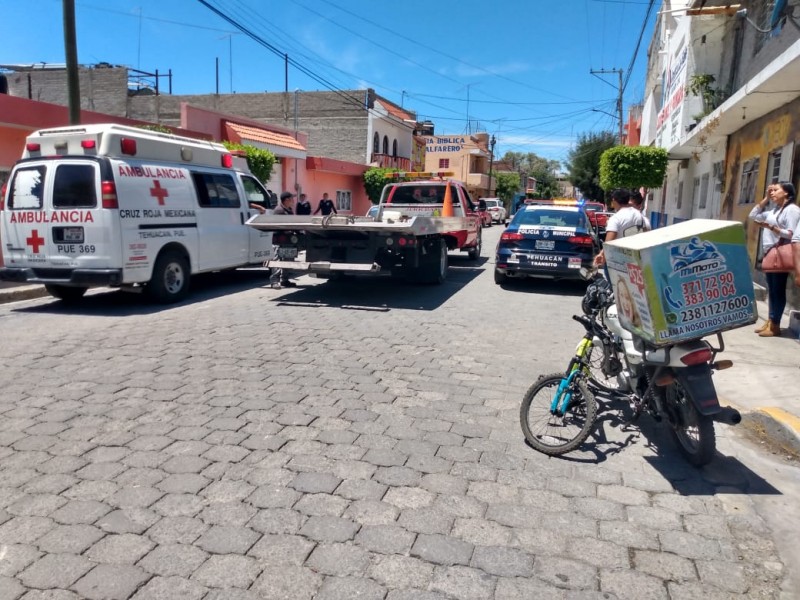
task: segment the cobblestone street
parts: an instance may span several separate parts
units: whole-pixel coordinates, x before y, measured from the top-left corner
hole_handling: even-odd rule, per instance
[[[492,283],[491,265],[452,255],[449,281],[439,288],[378,281],[323,282],[303,277],[295,290],[272,290],[255,276],[240,273],[221,282],[200,283],[186,304],[165,308],[145,304],[140,297],[104,291],[71,308],[47,298],[0,307],[3,329],[0,413],[0,600],[128,599],[464,599],[571,598],[668,599],[791,598],[783,583],[789,567],[757,505],[759,496],[787,502],[779,485],[745,461],[727,427],[718,426],[720,456],[702,472],[687,466],[653,422],[643,419],[642,429],[623,430],[614,411],[602,413],[602,426],[583,449],[566,460],[549,459],[524,445],[518,418],[520,399],[538,374],[562,369],[581,333],[568,316],[579,309],[580,285],[525,282],[504,290]]]

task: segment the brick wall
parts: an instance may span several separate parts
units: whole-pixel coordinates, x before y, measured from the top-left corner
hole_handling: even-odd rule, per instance
[[[79,69],[79,80],[82,109],[95,111],[122,117],[126,116],[127,102],[127,69],[110,68]],[[62,105],[69,104],[66,70],[32,70],[25,72],[13,72],[7,74],[9,95]]]

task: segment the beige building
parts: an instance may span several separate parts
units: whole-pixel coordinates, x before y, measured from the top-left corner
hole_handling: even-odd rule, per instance
[[[488,133],[477,133],[473,134],[452,134],[424,135],[425,145],[425,171],[449,171],[453,173],[453,177],[465,183],[470,194],[475,199],[482,197],[495,197],[493,192],[496,188],[496,179],[492,177],[491,190],[489,188],[489,177],[490,163],[492,159]]]

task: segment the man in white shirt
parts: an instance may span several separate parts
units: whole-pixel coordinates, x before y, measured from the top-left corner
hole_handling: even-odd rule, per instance
[[[624,189],[614,189],[611,194],[612,207],[616,213],[608,219],[606,227],[606,236],[605,241],[608,242],[620,237],[626,237],[647,230],[646,220],[640,211],[630,204],[630,192]],[[604,251],[602,249],[595,258],[593,263],[597,266],[604,265],[605,261]]]

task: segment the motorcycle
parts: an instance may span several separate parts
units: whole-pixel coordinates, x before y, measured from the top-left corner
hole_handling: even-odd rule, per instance
[[[611,287],[600,272],[583,274],[589,283],[582,302],[583,315],[572,317],[584,326],[586,333],[565,373],[543,376],[529,389],[523,401],[520,415],[523,432],[529,444],[548,455],[560,455],[575,449],[588,437],[597,413],[595,394],[628,402],[633,412],[633,421],[646,411],[658,422],[666,422],[679,450],[691,465],[700,467],[711,461],[716,451],[715,423],[735,425],[741,422],[741,415],[736,409],[720,406],[712,378],[713,371],[730,368],[733,364],[731,360],[716,360],[717,355],[725,350],[722,335],[717,333],[718,347],[700,339],[656,347],[622,327]],[[540,413],[545,420],[538,424],[531,419]],[[544,399],[544,408],[534,405]],[[567,434],[574,427],[577,432]]]

